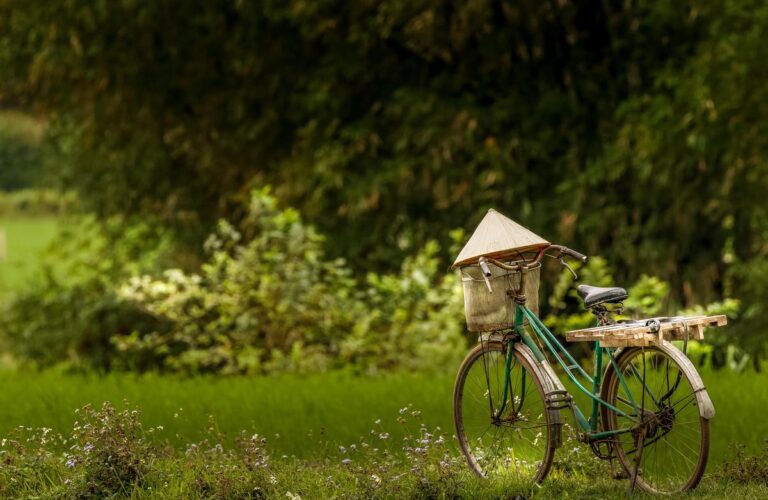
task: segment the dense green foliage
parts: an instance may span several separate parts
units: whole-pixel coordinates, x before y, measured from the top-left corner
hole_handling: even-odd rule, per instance
[[[367,372],[405,368],[417,370],[454,369],[465,351],[462,299],[457,279],[441,267],[435,243],[428,244],[420,253],[405,261],[398,275],[369,273],[364,279],[355,279],[343,261],[326,257],[323,237],[312,227],[304,224],[295,209],[278,209],[276,199],[264,191],[254,193],[248,214],[238,228],[223,220],[206,245],[209,258],[198,274],[174,269],[160,273],[169,248],[167,237],[144,224],[129,225],[121,218],[102,226],[87,218],[62,235],[44,276],[19,295],[2,324],[7,340],[18,357],[45,365],[61,361],[99,368],[159,369],[184,372],[255,373],[282,371],[322,371],[348,364]]]
[[[768,213],[763,194],[768,190],[768,153],[762,143],[767,112],[762,80],[768,9],[763,3],[716,0],[676,3],[494,2],[428,0],[242,2],[120,1],[89,4],[7,0],[0,5],[0,103],[33,110],[48,121],[47,151],[56,158],[55,172],[64,186],[76,189],[85,207],[103,220],[140,217],[157,231],[173,230],[172,239],[187,250],[181,267],[191,272],[206,256],[196,250],[220,217],[237,226],[247,220],[250,190],[270,183],[280,201],[294,207],[329,240],[323,247],[329,260],[342,255],[355,271],[397,272],[403,260],[434,240],[440,243],[438,258],[448,257],[453,227],[472,228],[488,206],[495,206],[550,239],[608,259],[620,285],[654,274],[668,283],[672,309],[736,297],[743,303],[739,335],[741,347],[758,356],[764,348],[758,329],[766,322]]]
[[[0,108],[0,191],[11,191],[40,185],[44,169],[42,137],[44,130],[43,124],[22,113],[4,111]],[[2,102],[2,90],[0,90],[0,105]]]
[[[71,226],[59,238],[58,251],[43,276],[18,296],[2,324],[5,337],[19,359],[47,365],[63,361],[75,366],[198,373],[213,372],[222,374],[326,371],[348,366],[368,374],[382,370],[454,371],[472,339],[465,332],[463,297],[459,278],[441,266],[438,244],[430,242],[420,252],[405,260],[397,274],[370,273],[359,279],[344,261],[326,256],[326,240],[293,209],[281,209],[268,190],[254,191],[246,216],[238,227],[224,220],[206,242],[207,259],[198,273],[163,268],[171,247],[167,236],[144,224],[129,225],[121,218],[101,226],[89,218]],[[595,318],[581,308],[570,273],[564,269],[549,301],[550,315],[545,319],[556,333],[591,325]],[[670,286],[657,278],[645,276],[630,290],[627,313],[638,317],[676,312],[663,302]],[[611,283],[611,269],[598,257],[579,270],[585,280],[600,285]],[[737,301],[708,305],[708,312],[737,315]],[[729,344],[721,335],[716,347],[721,354]],[[463,240],[461,230],[453,236]]]
[[[0,217],[4,220],[15,219],[23,217],[56,216],[75,211],[77,206],[77,200],[73,193],[63,193],[50,189],[23,189],[9,192],[0,191]]]
[[[66,361],[104,369],[110,366],[113,348],[109,341],[110,335],[122,333],[126,335],[149,320],[142,312],[123,304],[117,295],[116,289],[127,277],[158,268],[169,248],[168,238],[161,232],[141,223],[132,224],[124,219],[116,217],[105,223],[98,223],[90,216],[62,226],[51,249],[36,276],[28,285],[20,287],[13,303],[0,319],[0,329],[4,334],[4,340],[17,356],[45,365]]]
[[[670,281],[673,298],[689,305],[729,294],[763,296],[766,215],[761,196],[768,186],[767,158],[760,139],[765,107],[761,77],[766,48],[761,42],[768,11],[763,3],[714,0],[680,3],[595,4],[578,2],[459,2],[386,0],[377,2],[181,2],[177,0],[68,4],[6,0],[0,20],[0,63],[5,99],[43,111],[51,117],[51,136],[64,161],[65,178],[99,214],[152,213],[201,236],[219,216],[233,217],[253,185],[274,184],[279,198],[295,206],[325,233],[335,235],[331,251],[352,258],[354,265],[397,268],[402,258],[435,237],[447,243],[447,230],[456,226],[472,227],[488,206],[497,206],[552,239],[610,258],[624,279],[652,271]]]

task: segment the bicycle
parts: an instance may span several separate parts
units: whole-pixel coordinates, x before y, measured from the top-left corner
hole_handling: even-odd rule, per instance
[[[564,246],[550,245],[538,250],[535,257],[506,263],[490,258],[480,258],[478,266],[490,292],[492,279],[500,278],[489,266],[502,273],[509,286],[508,299],[514,306],[514,326],[479,336],[479,344],[471,350],[460,366],[454,389],[454,418],[460,447],[471,469],[480,476],[509,475],[532,484],[542,482],[550,471],[556,450],[561,445],[562,411],[569,410],[579,430],[577,439],[588,444],[598,458],[620,463],[622,469],[617,476],[630,479],[630,491],[636,487],[652,493],[674,493],[696,488],[706,468],[709,446],[709,421],[714,415],[714,407],[694,366],[683,352],[667,340],[649,346],[602,347],[597,340],[594,345],[594,369],[591,375],[573,357],[527,305],[526,276],[539,267],[545,255],[556,258],[574,274],[564,257],[586,262],[587,257]],[[618,287],[602,288],[579,285],[578,291],[588,309],[596,315],[598,325],[616,325],[611,308],[620,308],[628,292]],[[553,356],[573,384],[591,399],[590,417],[585,416],[548,361],[545,352]]]

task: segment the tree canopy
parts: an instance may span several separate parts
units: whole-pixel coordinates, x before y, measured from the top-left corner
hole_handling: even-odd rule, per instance
[[[725,295],[743,298],[748,316],[763,317],[767,295],[768,171],[765,70],[768,9],[763,3],[722,0],[679,2],[482,1],[402,0],[225,1],[135,0],[84,3],[5,0],[0,5],[0,103],[34,110],[50,119],[49,140],[62,159],[59,175],[98,215],[144,214],[191,235],[206,233],[219,216],[237,217],[252,188],[270,183],[281,200],[294,206],[331,238],[331,249],[361,267],[396,269],[401,259],[432,237],[445,242],[452,227],[472,228],[489,207],[497,208],[551,240],[568,244],[617,264],[619,281],[652,271],[670,281],[674,298],[682,303],[706,302]]]

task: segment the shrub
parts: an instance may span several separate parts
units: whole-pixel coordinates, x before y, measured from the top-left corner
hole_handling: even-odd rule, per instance
[[[295,209],[280,209],[267,189],[254,192],[245,228],[235,228],[224,220],[205,245],[209,258],[197,275],[176,270],[165,271],[160,277],[142,276],[130,279],[119,289],[120,298],[134,304],[156,320],[157,328],[145,333],[138,330],[127,336],[115,336],[113,340],[130,366],[150,367],[157,366],[170,371],[236,373],[288,371],[300,372],[324,370],[347,362],[369,371],[402,367],[421,369],[455,365],[463,349],[461,295],[453,276],[437,278],[440,268],[437,245],[433,243],[404,263],[400,275],[369,274],[361,287],[343,261],[325,258],[324,238],[303,222]]]
[[[42,271],[29,287],[18,293],[12,305],[0,318],[0,331],[6,344],[16,356],[42,366],[65,362],[75,366],[85,366],[101,369],[109,369],[116,356],[109,337],[119,332],[127,334],[136,328],[149,328],[142,325],[155,320],[131,304],[122,300],[116,293],[117,284],[133,274],[146,271],[159,264],[170,249],[169,238],[145,223],[130,224],[120,217],[100,222],[91,217],[84,217],[67,224],[58,236],[44,262]]]
[[[54,256],[61,261],[48,266],[38,282],[19,296],[0,326],[15,354],[43,365],[64,361],[76,366],[196,373],[244,374],[282,372],[314,372],[345,367],[369,373],[385,370],[453,371],[465,353],[470,336],[465,335],[461,281],[445,269],[439,246],[433,241],[404,261],[397,274],[370,273],[359,280],[343,260],[326,257],[326,245],[333,243],[304,222],[296,210],[280,208],[267,187],[253,192],[243,224],[236,226],[222,220],[205,245],[205,263],[194,273],[176,269],[159,270],[172,248],[168,236],[147,223],[126,224],[121,218],[99,223],[88,217],[61,236]],[[577,298],[570,274],[564,269],[550,295],[546,323],[557,333],[593,325],[594,319]],[[656,277],[644,276],[629,290],[628,315],[651,316],[665,313],[669,285]],[[612,284],[611,268],[599,257],[577,268],[584,281],[598,285]],[[707,312],[726,311],[732,315],[739,303],[728,301],[707,306]],[[746,358],[735,355],[732,364],[737,365]],[[454,241],[463,241],[463,234],[453,233]],[[578,346],[585,355],[590,346]]]
[[[4,217],[19,216],[44,216],[75,212],[78,206],[75,194],[70,192],[64,193],[49,189],[25,189],[12,192],[6,192],[0,191],[0,216]]]

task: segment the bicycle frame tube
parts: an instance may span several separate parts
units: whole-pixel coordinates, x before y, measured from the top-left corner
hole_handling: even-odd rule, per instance
[[[516,310],[515,321],[515,330],[522,340],[531,350],[538,361],[544,365],[548,363],[544,354],[531,336],[523,326],[523,318],[527,319],[536,335],[542,342],[547,351],[551,353],[576,387],[592,399],[591,417],[587,420],[576,404],[572,403],[575,416],[580,427],[594,437],[605,437],[625,432],[626,430],[596,433],[599,406],[605,406],[620,415],[634,421],[638,420],[636,404],[630,398],[634,411],[634,415],[630,415],[600,398],[598,394],[602,377],[602,360],[603,350],[596,344],[595,372],[594,376],[590,376],[569,353],[534,313],[524,306],[515,303]],[[592,383],[592,390],[586,388],[573,373],[575,371],[582,377]],[[615,359],[611,350],[605,350],[615,368]],[[621,372],[617,370],[617,374],[622,384],[626,389],[626,383]],[[507,388],[505,383],[505,401]]]

